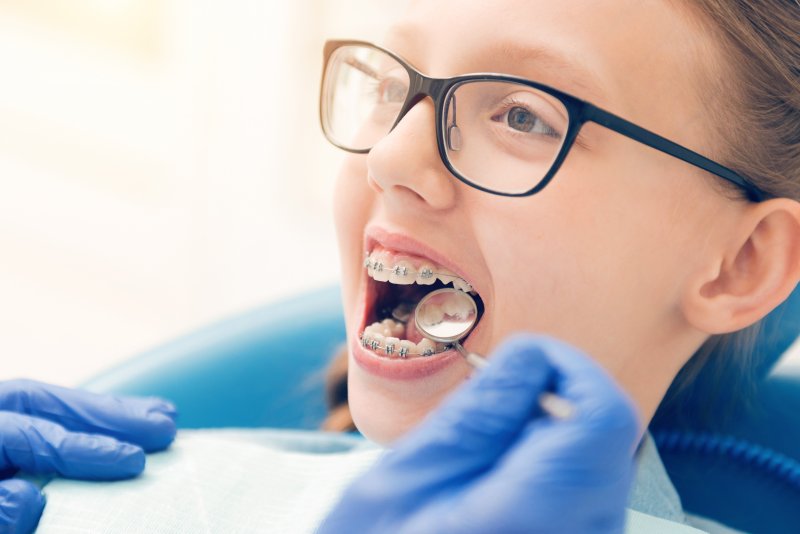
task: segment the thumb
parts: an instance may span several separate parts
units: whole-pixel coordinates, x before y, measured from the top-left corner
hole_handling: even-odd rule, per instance
[[[542,414],[538,401],[540,395],[554,378],[555,372],[546,353],[556,345],[547,343],[547,339],[528,335],[518,335],[507,340],[492,354],[489,365],[451,395],[416,429],[396,443],[396,451],[386,457],[392,462],[409,462],[415,466],[413,477],[419,477],[420,484],[446,481],[451,477],[458,477],[481,471],[494,463],[512,446],[531,419]]]
[[[26,534],[33,533],[36,528],[45,505],[45,498],[38,488],[29,482],[19,479],[12,478],[7,480],[0,481],[0,531],[12,534]]]

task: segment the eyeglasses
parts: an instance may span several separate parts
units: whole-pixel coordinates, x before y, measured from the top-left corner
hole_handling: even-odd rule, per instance
[[[462,182],[485,192],[505,196],[529,196],[541,191],[554,177],[574,143],[581,127],[588,122],[593,122],[714,174],[740,187],[751,201],[762,201],[767,195],[748,180],[734,171],[693,151],[582,100],[548,86],[519,77],[497,74],[473,74],[441,79],[425,76],[394,53],[370,43],[359,41],[327,41],[324,52],[325,64],[321,90],[320,117],[323,130],[328,140],[339,148],[356,153],[366,153],[390,132],[420,100],[428,96],[434,101],[437,143],[441,159],[448,170]]]

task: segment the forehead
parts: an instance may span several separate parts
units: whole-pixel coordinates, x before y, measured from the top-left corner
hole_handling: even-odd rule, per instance
[[[699,111],[699,83],[704,66],[702,36],[671,0],[413,0],[405,16],[389,32],[386,43],[429,75],[446,76],[479,71],[503,72],[538,79],[634,120],[646,117],[657,122],[659,113],[667,120],[677,107]],[[660,109],[648,109],[657,104]]]

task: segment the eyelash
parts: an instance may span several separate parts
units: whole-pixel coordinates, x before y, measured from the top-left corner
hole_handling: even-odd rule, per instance
[[[505,115],[512,109],[515,107],[522,107],[538,117],[550,132],[545,133],[546,136],[559,139],[564,135],[551,126],[538,115],[534,112],[530,110],[528,104],[513,97],[508,97],[501,102],[501,112],[497,115]],[[514,135],[524,135],[524,132],[515,132]]]
[[[508,97],[500,104],[503,110],[502,113],[506,113],[516,105],[527,109],[527,104],[512,97]],[[585,150],[591,150],[591,145],[587,142],[585,134],[583,133],[583,129],[581,129],[573,142],[573,144]],[[555,130],[548,125],[548,128]]]

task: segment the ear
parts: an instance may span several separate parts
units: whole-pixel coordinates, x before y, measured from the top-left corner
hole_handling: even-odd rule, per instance
[[[728,235],[732,238],[720,252],[705,272],[697,273],[690,281],[681,303],[684,315],[694,327],[708,334],[722,334],[742,329],[761,319],[788,297],[800,279],[800,203],[786,198],[777,198],[748,206]]]

